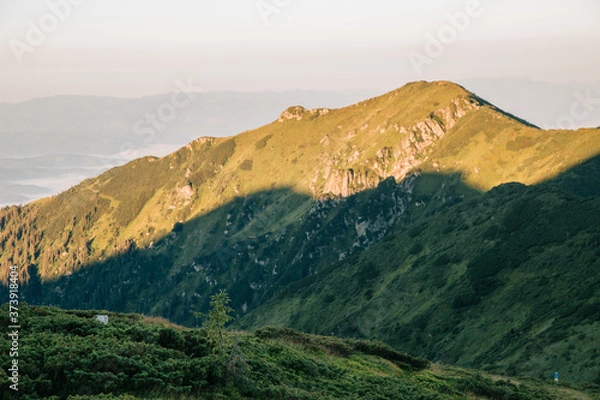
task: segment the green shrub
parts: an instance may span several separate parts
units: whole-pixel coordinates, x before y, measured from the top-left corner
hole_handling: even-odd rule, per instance
[[[181,332],[172,328],[162,328],[159,332],[157,342],[157,344],[163,347],[171,349],[180,350],[185,350],[185,340]]]
[[[420,253],[423,249],[423,245],[421,243],[417,242],[409,249],[409,254],[412,255],[416,255]]]
[[[251,171],[253,168],[253,162],[254,161],[246,159],[248,160],[244,160],[240,165],[240,169],[244,171]]]
[[[425,229],[425,225],[423,224],[418,224],[420,225],[415,225],[411,227],[408,231],[408,234],[410,238],[414,238],[420,235]]]
[[[255,148],[258,150],[265,148],[269,140],[270,139],[271,139],[273,135],[267,135],[255,143]]]
[[[356,276],[360,282],[366,282],[371,281],[379,277],[381,272],[378,265],[371,261],[368,261],[359,266]]]
[[[213,166],[220,167],[224,165],[234,153],[236,148],[236,144],[235,139],[228,139],[218,145],[207,152],[206,158],[206,162]]]
[[[451,265],[451,260],[449,256],[445,253],[438,257],[433,261],[433,265],[439,267],[444,266],[448,266],[450,263]]]

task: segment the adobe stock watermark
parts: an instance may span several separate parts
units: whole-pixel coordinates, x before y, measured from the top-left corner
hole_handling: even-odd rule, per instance
[[[178,78],[174,83],[176,90],[172,92],[169,100],[162,103],[154,110],[147,113],[132,124],[132,133],[143,139],[142,145],[146,146],[154,142],[158,134],[164,132],[168,125],[174,121],[180,111],[187,108],[195,99],[197,93],[203,91],[203,87],[195,86],[189,77],[185,83]],[[131,142],[125,142],[120,147],[116,157],[113,157],[105,163],[104,167],[108,169],[116,166],[128,161],[133,155],[136,149],[136,145]]]
[[[411,51],[408,56],[410,62],[413,68],[418,74],[422,73],[425,66],[433,64],[435,60],[441,57],[449,46],[453,45],[459,38],[461,34],[468,30],[472,23],[473,19],[479,17],[483,14],[484,10],[481,0],[467,0],[463,11],[458,11],[452,14],[448,13],[446,16],[447,23],[441,26],[435,35],[431,33],[425,34],[426,39],[423,48],[423,52]]]
[[[270,19],[272,16],[281,14],[291,3],[291,0],[259,0],[256,4],[256,8],[264,23],[268,24]]]
[[[9,313],[8,317],[9,324],[7,328],[9,331],[7,335],[10,342],[9,354],[10,360],[10,366],[8,370],[9,388],[13,391],[18,392],[19,380],[19,332],[20,328],[19,313],[19,278],[18,267],[13,265],[10,268],[8,279],[9,285]]]
[[[84,0],[47,0],[46,5],[47,11],[35,22],[30,20],[26,22],[27,28],[23,40],[11,38],[8,44],[17,62],[22,64],[25,54],[32,53],[47,40],[48,36],[54,33],[59,28],[60,24],[69,18],[72,14],[74,7],[79,6]]]
[[[577,122],[582,122],[586,120],[595,109],[600,110],[600,94],[596,94],[592,92],[592,89],[587,89],[584,93],[577,91],[574,92],[574,97],[576,100],[571,105],[569,109],[569,114],[562,115],[557,120],[556,124],[559,129],[573,130],[577,128]]]

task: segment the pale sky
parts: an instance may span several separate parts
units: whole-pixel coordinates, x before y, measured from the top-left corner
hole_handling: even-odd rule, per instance
[[[210,0],[0,0],[0,102],[18,102],[37,97],[68,94],[132,97],[173,91],[177,80],[192,81],[198,90],[233,90],[246,91],[303,89],[336,90],[371,88],[391,91],[409,81],[438,79],[455,80],[478,77],[524,76],[541,82],[600,81],[600,0],[481,0],[479,8],[471,5],[472,0]],[[479,10],[459,30],[451,25],[447,17],[470,8]],[[438,38],[446,33],[443,54],[427,55],[426,44],[431,36]],[[409,56],[417,53],[429,59],[418,71],[411,63]],[[51,9],[53,4],[64,4],[57,9],[65,14],[61,20]],[[259,3],[274,12],[261,15]],[[32,31],[45,28],[42,39]]]

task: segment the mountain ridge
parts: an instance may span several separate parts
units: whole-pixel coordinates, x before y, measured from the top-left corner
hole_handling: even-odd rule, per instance
[[[88,179],[73,189],[53,198],[41,200],[32,204],[30,208],[46,205],[70,193],[86,188],[100,195],[102,202],[110,201],[121,220],[127,227],[155,193],[143,195],[143,199],[132,205],[133,211],[119,205],[119,192],[127,191],[127,186],[111,189],[113,177],[124,171],[128,173],[142,164],[161,163],[163,181],[167,179],[165,168],[174,169],[178,161],[207,151],[215,156],[208,161],[213,165],[193,171],[194,165],[188,166],[184,173],[184,177],[169,196],[171,202],[185,204],[197,196],[207,177],[217,179],[208,184],[213,195],[204,206],[196,206],[184,213],[191,215],[210,210],[210,204],[223,204],[224,197],[231,199],[241,192],[250,193],[279,186],[294,188],[315,198],[333,196],[345,197],[358,191],[374,187],[386,178],[393,177],[398,181],[404,178],[408,172],[418,167],[425,172],[439,172],[444,170],[465,175],[465,179],[476,188],[488,189],[502,182],[518,179],[527,184],[539,182],[544,176],[551,177],[594,155],[598,150],[593,142],[596,131],[584,130],[579,136],[589,136],[574,142],[578,145],[571,151],[585,153],[574,160],[564,159],[561,165],[549,165],[548,155],[539,161],[541,173],[533,171],[531,177],[518,176],[524,174],[514,170],[512,174],[497,170],[507,168],[506,160],[498,160],[499,168],[487,170],[481,157],[464,168],[463,161],[452,161],[453,155],[437,159],[433,147],[440,141],[448,146],[437,153],[447,154],[459,147],[466,147],[473,138],[473,133],[468,127],[475,124],[469,120],[464,130],[460,123],[449,138],[444,136],[463,118],[483,119],[477,125],[491,129],[495,120],[506,118],[510,129],[517,131],[528,128],[518,121],[512,127],[510,117],[486,103],[479,102],[474,96],[459,85],[442,81],[432,83],[416,82],[381,96],[372,98],[346,108],[330,110],[324,115],[316,115],[306,110],[290,119],[282,119],[290,109],[283,112],[279,119],[264,127],[244,132],[234,137],[222,138],[200,138],[162,159],[148,157],[136,160],[92,179]],[[274,165],[270,156],[259,164],[236,153],[236,147],[246,149],[247,155],[257,151],[266,151],[268,141],[270,147],[283,149],[276,159],[283,160],[287,173],[282,172],[280,165]],[[305,130],[318,123],[325,126],[319,128],[323,132],[312,137],[308,143],[286,134],[285,128]],[[397,112],[390,104],[399,93],[414,100],[419,94],[421,101],[404,101],[399,112],[404,124],[391,124],[389,114]],[[515,141],[505,141],[507,147],[514,142],[515,149],[535,152],[538,147],[530,136],[513,134]],[[348,120],[363,107],[374,109],[346,132],[339,120]],[[244,179],[243,175],[258,175],[276,175],[278,180],[269,184],[258,179]],[[479,141],[489,143],[506,133],[506,129],[483,135]],[[309,172],[293,167],[297,164],[318,166]],[[107,183],[114,196],[103,196],[101,186]],[[323,148],[307,156],[302,148]],[[422,107],[432,95],[441,97],[429,102],[429,107]],[[382,139],[375,135],[392,131],[392,135]],[[149,190],[138,183],[136,193]],[[139,222],[130,230],[133,235],[139,228]],[[382,109],[388,110],[384,117],[377,118]],[[569,141],[564,133],[556,141]],[[161,207],[164,212],[179,206]],[[120,217],[121,213],[132,213],[126,219]],[[398,147],[396,135],[403,139]],[[526,132],[537,136],[539,130]],[[146,182],[151,187],[155,182],[151,179]],[[214,185],[222,186],[215,194]],[[230,173],[219,181],[224,172]],[[336,117],[337,121],[324,123]],[[378,126],[369,128],[369,122]],[[507,176],[498,178],[499,172]],[[325,165],[319,172],[318,165]],[[306,120],[299,121],[308,113]],[[489,150],[484,155],[489,158]]]
[[[0,211],[0,268],[19,264],[23,281],[33,281],[25,291],[26,298],[65,307],[104,308],[161,315],[181,323],[194,325],[193,311],[206,311],[209,296],[220,287],[230,291],[237,316],[252,315],[281,291],[296,289],[332,266],[346,272],[344,260],[365,260],[361,254],[384,243],[409,243],[417,262],[419,252],[440,243],[459,227],[493,236],[496,228],[517,250],[529,231],[527,225],[516,224],[514,234],[483,220],[497,212],[510,213],[499,206],[480,209],[474,206],[493,188],[516,180],[533,188],[525,190],[506,190],[510,185],[493,190],[500,200],[489,203],[519,208],[528,195],[551,210],[563,207],[545,182],[564,182],[564,174],[571,176],[586,160],[592,167],[600,151],[599,130],[590,129],[577,131],[543,131],[511,117],[456,84],[442,82],[415,82],[386,94],[344,108],[308,110],[298,106],[283,111],[278,119],[263,127],[222,138],[201,137],[164,158],[144,157],[94,177],[55,197]],[[420,260],[422,271],[448,266],[456,280],[466,274],[473,286],[457,286],[442,292],[446,281],[437,272],[421,281],[430,282],[441,300],[473,309],[496,292],[477,292],[476,285],[483,282],[491,288],[508,278],[508,268],[487,276],[478,272],[484,257],[500,257],[505,248],[498,244],[494,249],[473,247],[459,259],[448,254]],[[578,259],[588,269],[587,235],[595,235],[589,221],[578,219],[574,249],[584,249]],[[363,272],[368,282],[362,290],[376,290],[377,278],[388,276],[387,267],[371,268],[369,263]],[[469,215],[470,224],[449,223],[454,213],[467,203],[480,214]],[[409,341],[394,343],[398,346],[412,346],[417,352],[452,351],[456,348],[422,348]],[[429,237],[425,231],[408,234],[423,221],[445,226],[434,229]],[[554,240],[532,244],[545,257],[553,251]],[[585,167],[581,182],[594,182],[595,170]],[[492,368],[517,368],[508,362],[487,360]],[[413,239],[422,235],[425,249],[420,251]],[[327,309],[320,296],[310,294],[323,311]],[[434,312],[436,323],[455,328]],[[408,329],[424,322],[405,320]],[[489,357],[484,350],[472,354]],[[534,220],[544,227],[543,216]],[[530,259],[528,249],[518,250]],[[457,360],[466,363],[476,363],[474,359]],[[387,319],[383,327],[394,329]],[[340,332],[352,335],[351,328]],[[563,330],[579,324],[574,321]]]

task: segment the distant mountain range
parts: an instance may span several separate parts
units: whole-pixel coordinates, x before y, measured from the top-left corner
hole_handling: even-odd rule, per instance
[[[251,329],[265,325],[279,325],[316,333],[384,340],[401,350],[431,359],[498,372],[542,377],[559,367],[568,381],[600,381],[597,343],[600,338],[600,219],[600,129],[543,130],[498,108],[460,86],[443,82],[415,82],[391,92],[340,109],[289,107],[267,125],[226,138],[202,137],[163,158],[143,157],[87,180],[57,196],[0,211],[0,267],[5,278],[10,265],[20,265],[26,301],[69,308],[92,308],[160,315],[182,324],[196,325],[195,311],[206,312],[211,294],[226,288],[230,294],[238,328]]]
[[[584,127],[600,127],[600,82],[556,84],[533,81],[527,78],[482,78],[460,80],[459,83],[478,95],[490,101],[505,110],[519,116],[544,129],[578,129]],[[577,104],[574,109],[573,104]]]

